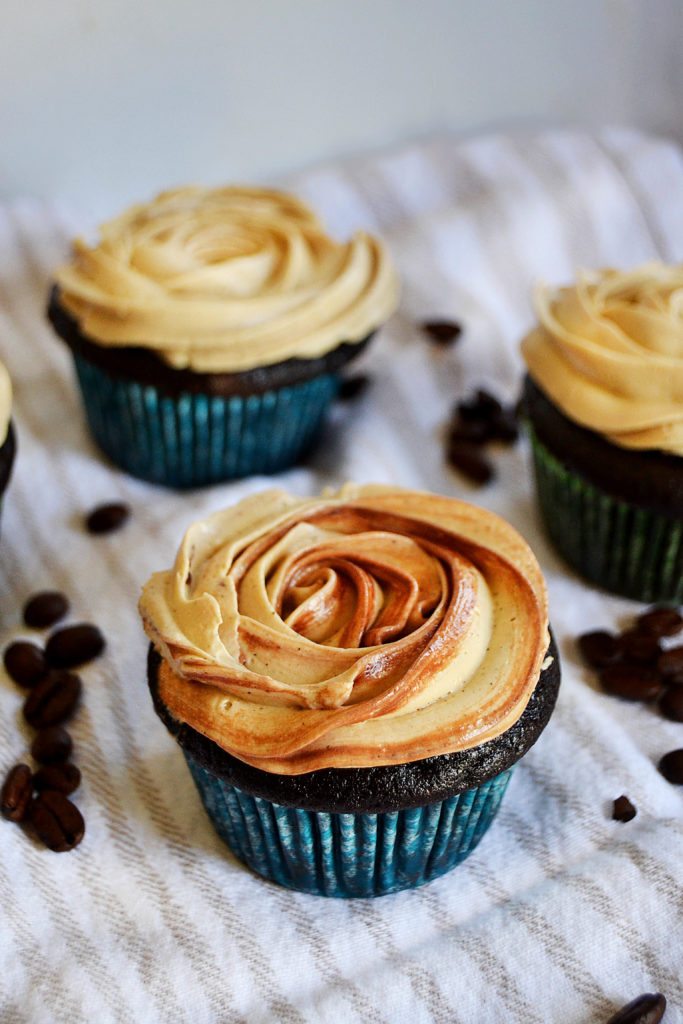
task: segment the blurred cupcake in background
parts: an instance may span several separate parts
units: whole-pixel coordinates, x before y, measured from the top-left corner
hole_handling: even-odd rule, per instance
[[[189,187],[163,193],[148,204],[135,206],[101,228],[99,242],[91,246],[77,238],[71,263],[58,270],[49,305],[50,322],[72,350],[90,429],[100,448],[119,466],[142,479],[177,487],[193,487],[252,474],[277,472],[295,463],[314,442],[326,410],[339,389],[341,369],[361,352],[375,330],[391,315],[397,303],[399,285],[383,243],[361,231],[342,244],[329,237],[313,212],[295,197],[273,190],[240,187],[213,189]]]
[[[10,377],[4,365],[0,361],[0,509],[2,503],[2,499],[10,480],[16,449],[16,443],[14,430],[11,420],[12,398],[12,389]]]
[[[652,263],[627,272],[610,269],[582,274],[575,285],[557,289],[541,288],[537,295],[538,325],[525,337],[522,349],[528,370],[523,401],[530,429],[540,508],[550,537],[571,566],[589,580],[617,594],[643,601],[683,601],[683,267]]]

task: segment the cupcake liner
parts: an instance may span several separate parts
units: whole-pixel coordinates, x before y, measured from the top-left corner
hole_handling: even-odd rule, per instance
[[[112,461],[135,477],[177,488],[191,488],[255,474],[275,473],[294,464],[314,442],[326,410],[338,392],[341,377],[334,373],[322,374],[310,380],[258,394],[225,397],[202,394],[167,395],[155,387],[113,375],[74,352],[74,360],[90,429],[100,448]]]
[[[475,788],[446,799],[415,808],[379,813],[346,813],[313,811],[283,806],[260,797],[251,796],[203,767],[184,750],[186,760],[204,805],[217,832],[235,855],[258,874],[285,887],[316,895],[346,898],[379,896],[422,885],[451,870],[474,850],[494,819],[514,768],[509,768]]]
[[[683,603],[683,521],[626,501],[613,498],[556,458],[530,428],[536,483],[541,512],[550,538],[569,564],[589,580],[614,593],[644,602],[665,601]]]

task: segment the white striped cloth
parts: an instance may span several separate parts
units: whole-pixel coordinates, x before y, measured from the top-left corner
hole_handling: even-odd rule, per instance
[[[85,700],[72,728],[84,783],[76,798],[88,823],[85,840],[75,852],[58,856],[35,845],[17,827],[0,822],[0,1020],[5,1024],[116,1022],[420,1024],[433,1021],[454,1024],[595,1024],[642,991],[662,990],[669,998],[666,1022],[683,1022],[683,795],[658,774],[655,763],[664,752],[683,745],[683,726],[664,721],[654,710],[604,697],[577,659],[573,638],[590,627],[616,628],[638,607],[591,589],[568,572],[546,543],[534,507],[525,445],[496,455],[500,475],[488,489],[473,490],[444,465],[442,430],[455,397],[482,383],[513,400],[520,380],[519,338],[531,321],[530,292],[536,278],[565,282],[582,266],[683,259],[683,157],[673,144],[629,131],[555,131],[516,137],[497,135],[461,142],[445,138],[377,157],[323,167],[286,183],[304,193],[339,232],[362,225],[385,235],[405,281],[400,311],[363,359],[376,383],[356,405],[337,409],[317,455],[275,481],[300,494],[346,480],[390,482],[469,498],[502,513],[530,540],[548,577],[553,621],[563,656],[563,690],[551,725],[517,769],[496,823],[467,863],[426,888],[373,901],[333,901],[286,892],[255,877],[228,854],[204,814],[180,752],[154,715],[145,682],[145,643],[136,612],[137,593],[151,571],[169,565],[184,528],[196,518],[269,484],[263,477],[190,494],[173,494],[125,477],[100,459],[86,432],[68,358],[43,318],[49,280],[79,219],[31,200],[0,207],[0,352],[15,380],[19,459],[3,509],[0,561],[1,644],[25,633],[20,609],[28,594],[49,586],[70,594],[74,618],[96,621],[109,637],[106,656],[84,670]],[[21,692],[0,677],[0,769],[26,756],[29,737],[20,720]],[[95,540],[82,530],[82,513],[101,501],[129,501],[135,514],[123,532]],[[416,323],[437,316],[455,317],[467,328],[458,347],[438,351],[421,336]],[[610,821],[611,800],[623,792],[637,804],[639,816],[627,825]]]

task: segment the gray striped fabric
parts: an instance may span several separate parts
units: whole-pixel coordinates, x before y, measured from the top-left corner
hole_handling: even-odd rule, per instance
[[[649,709],[619,703],[600,694],[577,661],[572,637],[591,626],[615,627],[636,607],[589,589],[568,573],[544,541],[534,509],[526,448],[498,454],[498,481],[483,491],[472,490],[443,465],[442,430],[452,401],[473,385],[488,384],[513,400],[519,383],[518,339],[531,320],[530,291],[534,279],[569,280],[578,265],[630,264],[656,257],[683,259],[683,158],[675,145],[631,132],[610,130],[594,135],[565,130],[525,136],[433,141],[379,157],[326,166],[286,183],[302,191],[340,232],[363,224],[387,237],[405,282],[401,309],[365,358],[375,381],[372,393],[352,407],[337,409],[322,446],[306,467],[283,474],[277,482],[301,494],[346,480],[393,482],[473,499],[502,513],[529,538],[546,572],[564,665],[563,692],[551,726],[514,775],[500,816],[470,861],[426,888],[372,902],[335,902],[290,893],[256,879],[225,852],[204,814],[181,755],[154,716],[145,686],[145,645],[135,609],[139,588],[151,571],[169,564],[183,530],[195,518],[267,485],[263,478],[178,496],[127,478],[101,461],[86,433],[67,353],[52,336],[43,314],[51,271],[65,254],[67,238],[86,222],[30,200],[0,208],[0,351],[15,380],[19,458],[3,512],[0,558],[1,643],[22,634],[20,605],[36,589],[55,586],[71,595],[74,617],[97,621],[110,640],[106,657],[84,670],[85,700],[72,729],[84,781],[78,800],[88,824],[84,843],[69,856],[45,852],[10,824],[0,824],[0,1020],[5,1024],[55,1022],[302,1022],[594,1024],[641,991],[663,990],[671,1002],[666,1021],[683,1021],[683,796],[659,776],[654,765],[661,754],[683,744],[683,726],[664,721]],[[26,753],[29,738],[21,724],[19,690],[0,678],[0,766],[3,771]],[[111,498],[131,502],[135,516],[122,533],[93,540],[80,527],[84,510]],[[415,324],[435,316],[454,316],[467,326],[456,349],[435,351],[422,337]],[[609,820],[611,799],[628,793],[640,811],[626,826]]]

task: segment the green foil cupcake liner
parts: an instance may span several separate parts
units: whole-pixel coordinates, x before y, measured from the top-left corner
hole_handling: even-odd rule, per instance
[[[381,813],[347,813],[312,811],[278,805],[264,798],[251,796],[203,767],[184,750],[189,768],[208,814],[216,830],[237,857],[259,875],[288,888],[316,895],[347,898],[374,897],[420,886],[450,871],[473,851],[494,820],[514,768],[509,768],[475,788],[425,806]]]
[[[153,386],[113,376],[79,355],[73,354],[90,430],[100,448],[114,463],[135,477],[177,488],[192,488],[251,475],[276,473],[291,466],[313,445],[326,411],[339,390],[339,374],[324,374],[306,381],[259,394],[226,397],[185,393],[171,397]]]
[[[644,507],[611,497],[554,456],[530,427],[536,484],[543,520],[551,540],[570,565],[590,581],[616,594],[644,602],[664,601],[683,603],[683,521]]]

